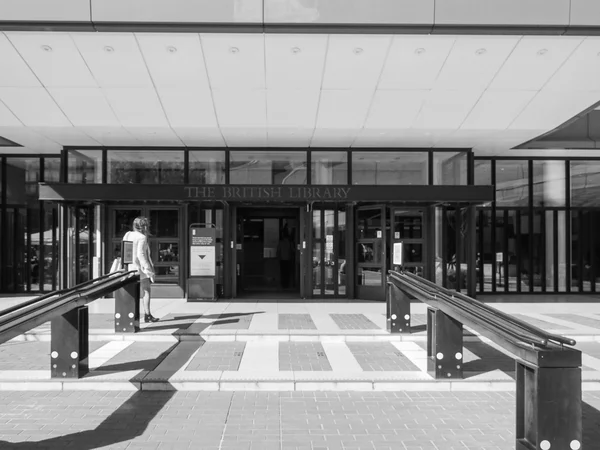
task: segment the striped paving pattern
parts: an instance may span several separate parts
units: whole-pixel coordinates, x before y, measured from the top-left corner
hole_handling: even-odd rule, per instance
[[[296,330],[300,329],[305,330],[317,330],[316,326],[312,319],[310,314],[293,314],[285,313],[278,315],[278,328],[281,330]]]
[[[381,329],[376,325],[363,314],[329,314],[332,319],[340,329],[349,330],[347,329],[356,330],[360,329],[365,330]]]
[[[205,342],[199,349],[185,369],[189,371],[237,371],[239,367],[244,352],[245,346],[245,342]]]
[[[389,342],[374,343],[368,342],[349,342],[346,344],[361,367],[365,371],[418,371],[419,369],[414,363],[397,348]]]
[[[332,368],[329,362],[322,344],[318,342],[281,342],[279,345],[279,371],[331,371]]]

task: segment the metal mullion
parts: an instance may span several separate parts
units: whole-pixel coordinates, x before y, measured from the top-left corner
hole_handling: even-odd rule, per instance
[[[596,253],[592,250],[590,253],[590,276],[589,276],[591,288],[591,292],[596,292],[595,274],[596,264],[594,253]],[[589,249],[595,249],[595,234],[597,233],[592,232],[594,223],[594,214],[590,213],[588,214],[589,220],[588,230],[590,230],[589,237]]]
[[[184,150],[184,184],[189,184],[189,150],[185,149],[187,150]]]
[[[75,276],[74,285],[77,285],[80,279],[80,266],[79,262],[80,258],[79,251],[79,230],[80,224],[79,211],[80,207],[76,205],[71,207],[74,212],[74,218],[75,216],[74,225],[74,230],[75,246],[74,252]]]
[[[32,274],[31,267],[31,247],[32,249],[31,240],[31,228],[32,220],[31,213],[29,208],[25,207],[24,209],[25,213],[26,231],[26,249],[25,253],[27,256],[27,263],[24,271],[25,275],[25,279],[26,291],[29,292],[31,291],[31,278]],[[43,235],[40,230],[40,246],[43,246]],[[39,268],[39,260],[38,262],[38,270]]]
[[[554,275],[553,279],[554,285],[554,292],[559,292],[559,265],[558,256],[559,252],[558,245],[559,245],[558,238],[558,212],[556,209],[553,213],[553,249],[554,249],[553,253]]]
[[[334,260],[333,272],[334,288],[334,297],[337,298],[339,297],[339,279],[338,274],[339,256],[338,252],[339,242],[339,233],[338,229],[339,225],[338,214],[338,204],[334,202],[333,206],[334,216],[334,231],[333,248],[335,257]]]
[[[509,282],[508,271],[509,267],[508,252],[508,231],[509,227],[508,224],[509,212],[506,208],[503,212],[504,231],[503,234],[503,263],[502,263],[504,270],[503,276],[504,280],[504,291],[509,293],[509,285],[508,287]]]
[[[528,244],[529,250],[529,281],[530,279],[529,288],[530,292],[534,292],[534,291],[533,254],[534,244],[533,246],[534,226],[533,195],[533,179],[532,175],[533,171],[533,161],[529,159],[528,164],[528,219],[529,223],[528,224],[529,240]]]
[[[445,287],[447,286],[447,266],[448,264],[446,240],[446,232],[449,226],[447,218],[447,206],[441,206],[442,214],[442,231],[443,229],[441,246],[442,250],[442,286]]]
[[[347,183],[348,185],[352,185],[352,153],[349,149],[349,151],[347,151]]]
[[[485,213],[483,209],[478,210],[479,220],[479,227],[478,231],[479,237],[479,242],[478,249],[480,257],[479,258],[479,273],[480,293],[484,293],[484,256],[485,252],[484,243],[484,233],[485,217]]]
[[[225,184],[228,185],[230,184],[230,151],[226,149],[225,154]]]
[[[497,260],[496,241],[496,212],[495,201],[490,212],[491,222],[490,238],[492,246],[492,292],[496,292],[497,288],[496,283]]]
[[[103,148],[102,152],[101,161],[101,179],[103,184],[106,184],[108,181],[108,165],[107,150]]]
[[[434,185],[434,154],[432,150],[429,150],[428,155],[428,185]]]
[[[19,241],[16,239],[16,235],[18,228],[19,208],[14,206],[13,211],[13,232],[11,238],[13,242],[13,271],[12,275],[14,290],[16,292],[18,292],[17,286],[18,286],[17,270],[18,264],[17,260],[18,256],[17,247],[16,243]]]
[[[572,247],[571,224],[571,182],[570,184],[571,173],[570,160],[565,160],[565,182],[566,204],[565,218],[566,246],[565,252],[566,262],[566,292],[569,293],[571,292],[572,275],[571,270]]]
[[[543,245],[539,245],[538,248],[540,248],[541,274],[541,284],[542,292],[547,292],[546,280],[547,272],[546,267],[547,253],[545,244],[547,236],[546,224],[545,211],[539,211],[540,221],[540,228],[542,239]]]
[[[517,292],[521,292],[521,283],[522,261],[522,253],[520,245],[515,245],[515,250],[517,262],[516,272],[517,284]],[[520,244],[522,240],[521,225],[521,209],[516,210],[515,223],[516,239],[516,243]]]
[[[582,211],[578,211],[578,262],[577,266],[578,276],[579,292],[583,292],[583,277],[584,273],[583,268],[583,248],[582,244],[583,240],[583,219],[584,215]]]
[[[38,256],[38,277],[39,291],[44,293],[44,285],[43,281],[45,278],[45,246],[43,241],[44,231],[44,225],[45,213],[46,209],[45,206],[45,202],[39,200],[38,219],[39,226],[40,242]]]
[[[94,278],[93,266],[94,254],[95,217],[95,208],[89,204],[87,207],[88,213],[87,215],[88,219],[88,281]],[[179,247],[182,248],[182,246]]]
[[[455,204],[455,208],[455,268],[456,291],[461,292],[461,283],[462,279],[461,272],[461,260],[460,255],[462,248],[461,242],[462,242],[461,236],[462,216],[462,212],[459,204]]]
[[[324,207],[321,206],[319,212],[320,210],[320,221],[321,235],[319,240],[320,250],[320,261],[321,283],[321,297],[325,297],[325,287],[326,283],[325,276],[325,237],[326,233],[324,215]]]
[[[58,242],[56,230],[57,230],[59,222],[58,214],[59,212],[59,208],[53,205],[52,210],[52,250],[53,248],[51,265],[52,269],[52,291],[56,290],[58,285],[57,272],[58,267],[57,266],[58,257],[57,252],[60,256],[60,245]]]
[[[312,153],[311,151],[307,151],[305,152],[306,158],[306,165],[307,163],[306,172],[306,183],[308,186],[312,185]]]

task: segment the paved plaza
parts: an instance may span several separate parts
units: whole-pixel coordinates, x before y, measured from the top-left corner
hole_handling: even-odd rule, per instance
[[[435,380],[427,373],[426,356],[425,306],[413,304],[411,335],[391,335],[386,329],[385,303],[227,302],[186,303],[182,300],[155,299],[154,312],[162,321],[143,325],[137,334],[115,334],[112,299],[103,299],[90,304],[90,372],[79,380],[50,379],[50,329],[47,323],[0,346],[0,449],[93,449],[97,448],[200,449],[440,449],[514,450],[515,416],[514,360],[487,340],[465,329],[463,380]],[[600,434],[600,303],[560,303],[496,303],[492,305],[549,331],[573,337],[583,354],[584,449],[596,449]]]

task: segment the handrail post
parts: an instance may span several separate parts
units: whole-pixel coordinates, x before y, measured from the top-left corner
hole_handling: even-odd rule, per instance
[[[410,300],[404,292],[392,283],[388,281],[387,285],[386,314],[387,331],[392,334],[411,334],[411,309]]]
[[[138,281],[134,283],[130,283],[120,288],[115,291],[115,333],[135,333],[140,331],[140,282]]]
[[[582,380],[580,367],[541,367],[526,364],[517,359],[516,366],[516,450],[571,449],[582,449]]]
[[[441,311],[433,308],[428,308],[427,317],[427,342],[428,372],[436,379],[463,379],[463,325],[459,322]]]
[[[89,319],[87,306],[81,306],[51,320],[51,378],[79,378],[88,372],[89,338]]]

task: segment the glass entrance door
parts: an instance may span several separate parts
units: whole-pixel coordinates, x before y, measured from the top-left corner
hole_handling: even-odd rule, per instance
[[[114,207],[109,211],[110,223],[110,244],[106,270],[120,251],[122,239],[126,232],[132,230],[133,220],[139,216],[149,217],[150,222],[150,230],[149,243],[152,260],[154,264],[156,275],[153,293],[153,297],[183,297],[182,259],[180,253],[183,233],[180,207],[168,206],[149,206]]]
[[[427,251],[425,233],[426,227],[424,221],[424,211],[418,209],[392,208],[391,212],[392,224],[390,240],[391,244],[390,249],[388,253],[391,259],[389,266],[392,270],[399,270],[401,267],[422,277],[428,278],[426,259]],[[401,261],[397,261],[398,253],[394,251],[397,244],[401,244],[402,252]]]
[[[312,293],[314,297],[346,297],[346,278],[345,274],[346,264],[346,212],[335,208],[321,208],[315,207],[312,212]]]
[[[355,250],[356,264],[356,295],[357,299],[376,300],[385,300],[385,276],[387,268],[386,259],[386,231],[389,227],[386,218],[386,208],[382,205],[356,207],[356,246]]]

